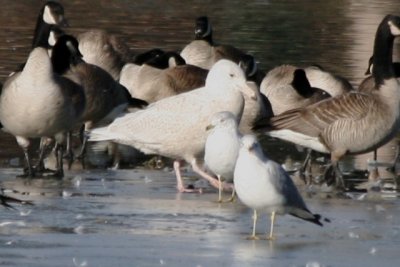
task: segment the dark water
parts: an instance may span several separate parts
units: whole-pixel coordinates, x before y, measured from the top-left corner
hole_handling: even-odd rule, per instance
[[[397,263],[400,216],[397,193],[351,194],[352,199],[343,200],[306,197],[311,209],[331,218],[332,223],[321,229],[288,216],[278,219],[277,228],[278,241],[272,244],[264,240],[253,242],[245,240],[251,226],[250,211],[239,203],[220,205],[214,204],[214,191],[201,195],[176,195],[174,175],[169,169],[161,171],[135,170],[86,170],[70,171],[62,181],[43,179],[31,180],[15,179],[21,168],[9,168],[21,165],[21,152],[12,136],[2,133],[0,137],[0,179],[3,187],[15,190],[14,196],[35,201],[34,207],[18,207],[18,211],[0,209],[0,266],[267,266],[393,266]],[[168,50],[179,50],[193,38],[193,21],[197,16],[208,15],[213,25],[214,37],[217,42],[232,44],[253,54],[264,71],[281,64],[319,64],[336,73],[345,76],[356,86],[363,78],[368,59],[372,53],[373,40],[377,25],[387,13],[400,14],[400,2],[396,0],[388,1],[289,1],[237,1],[139,1],[71,0],[62,2],[71,27],[69,31],[75,35],[90,28],[102,28],[123,37],[135,53],[156,47]],[[14,1],[0,0],[0,79],[3,83],[7,75],[26,59],[30,47],[37,14],[44,1],[22,0]],[[291,162],[297,164],[304,155],[291,146],[274,141],[267,145],[269,155],[290,167]],[[342,166],[343,170],[366,169],[372,155],[346,159]],[[390,162],[394,156],[395,141],[382,150],[378,161]],[[261,221],[258,229],[260,233],[266,231],[265,221]],[[380,168],[381,175],[386,177],[385,168]],[[394,54],[397,60],[399,44]]]

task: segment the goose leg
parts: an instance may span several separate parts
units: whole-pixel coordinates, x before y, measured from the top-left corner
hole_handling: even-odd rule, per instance
[[[61,178],[64,176],[63,165],[63,161],[64,147],[62,144],[58,143],[56,143],[55,151],[56,155],[57,167],[56,171],[54,174],[55,177]]]
[[[35,176],[34,170],[31,163],[28,150],[28,147],[24,148],[23,149],[23,150],[25,158],[27,165],[27,169],[26,173],[24,170],[24,174],[20,177],[27,177],[31,178]]]
[[[86,129],[83,133],[83,138],[80,152],[77,157],[81,162],[83,168],[85,168],[85,164],[84,160],[86,152],[86,148],[89,135],[89,131],[86,131]]]
[[[345,189],[343,177],[343,175],[340,170],[338,166],[338,162],[332,162],[332,163],[328,165],[325,171],[324,175],[324,179],[328,185],[332,185],[330,184],[335,183],[335,187],[338,189]]]
[[[40,173],[44,173],[46,171],[51,171],[46,169],[44,165],[44,160],[47,148],[51,143],[53,140],[50,138],[42,137],[40,141],[40,150],[38,162],[35,168],[35,171]]]
[[[68,168],[70,171],[73,161],[74,161],[74,157],[72,149],[72,133],[70,130],[67,134],[67,141],[65,157],[68,161]]]
[[[395,173],[396,171],[396,164],[400,159],[400,146],[399,148],[400,144],[398,143],[397,143],[395,156],[394,158],[394,162],[393,160],[392,166],[391,166],[387,169],[391,172]],[[375,149],[374,153],[376,151]],[[375,154],[374,155],[375,157]]]
[[[300,176],[306,185],[307,185],[311,184],[312,180],[311,178],[309,179],[307,179],[306,172],[309,171],[309,167],[311,166],[312,158],[312,154],[313,150],[309,149],[307,149],[307,154],[305,159],[303,163],[301,168],[300,169]]]
[[[30,178],[34,177],[35,173],[30,160],[29,153],[28,149],[30,145],[30,141],[27,139],[26,138],[17,136],[16,138],[17,142],[19,145],[23,150],[23,151],[27,166],[27,169],[24,169],[24,174],[23,174],[18,177],[30,177]]]

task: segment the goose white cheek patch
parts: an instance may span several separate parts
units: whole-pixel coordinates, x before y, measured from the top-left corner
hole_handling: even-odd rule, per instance
[[[50,10],[50,9],[47,5],[44,9],[43,16],[43,20],[48,24],[56,24],[56,21]]]
[[[394,25],[392,21],[390,21],[388,22],[390,29],[391,33],[395,36],[399,36],[400,34],[400,29],[395,25]]]

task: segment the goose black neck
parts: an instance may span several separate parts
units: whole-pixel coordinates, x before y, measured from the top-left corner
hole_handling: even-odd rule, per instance
[[[293,87],[298,93],[299,94],[305,98],[309,98],[313,95],[315,90],[312,88],[306,76],[306,74],[304,70],[302,69],[297,69],[294,71],[294,75],[292,83],[291,83]]]
[[[203,17],[199,17],[196,19],[195,34],[195,40],[203,40],[209,43],[210,45],[214,45],[212,35],[212,27],[209,21],[207,16],[201,16]]]
[[[388,22],[389,22],[391,16],[386,16],[384,20],[380,24],[378,27],[375,38],[374,46],[372,75],[373,75],[375,80],[376,86],[382,85],[385,80],[390,79],[395,77],[392,61],[393,49],[394,37],[391,32]]]
[[[43,10],[39,15],[34,33],[34,37],[32,43],[32,49],[41,46],[39,47],[49,48],[48,40],[50,31],[51,29],[51,25],[44,22],[42,18],[43,16]]]
[[[212,33],[208,34],[208,35],[201,37],[195,39],[199,40],[203,40],[207,42],[208,43],[213,46],[214,44],[212,36]]]
[[[82,62],[84,62],[78,48],[78,44],[77,40],[73,37],[68,35],[65,35],[60,37],[56,44],[54,45],[51,60],[54,72],[61,75],[65,73],[65,72],[69,70],[71,65],[76,65]]]

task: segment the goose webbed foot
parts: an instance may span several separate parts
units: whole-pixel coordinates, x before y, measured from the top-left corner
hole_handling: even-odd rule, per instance
[[[336,164],[330,164],[326,169],[324,173],[324,180],[328,186],[330,186],[334,185],[336,189],[341,190],[345,190],[346,188],[344,182],[343,175]]]

